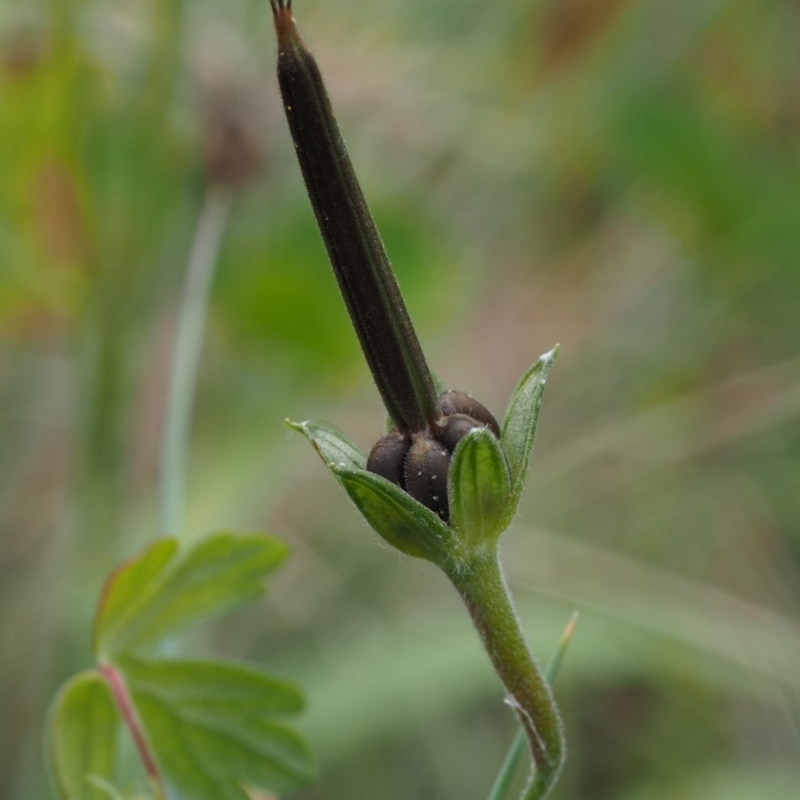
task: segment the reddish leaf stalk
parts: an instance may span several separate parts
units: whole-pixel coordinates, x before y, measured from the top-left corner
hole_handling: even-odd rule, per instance
[[[162,779],[154,759],[142,725],[134,706],[123,677],[115,668],[108,664],[102,664],[99,669],[101,675],[108,685],[120,713],[133,738],[137,750],[150,780],[163,791]]]

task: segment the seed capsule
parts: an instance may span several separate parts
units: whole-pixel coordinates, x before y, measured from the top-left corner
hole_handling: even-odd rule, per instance
[[[410,446],[410,438],[396,431],[392,431],[377,441],[370,452],[367,463],[367,469],[401,487],[405,487],[405,459]]]
[[[473,398],[461,392],[450,391],[440,395],[439,401],[445,414],[436,424],[425,430],[408,435],[394,430],[379,439],[373,447],[368,458],[367,469],[399,486],[415,499],[438,514],[445,522],[449,521],[449,499],[447,493],[447,475],[452,454],[461,438],[475,427],[487,427],[499,437],[499,425],[489,410]]]
[[[419,434],[414,437],[405,457],[404,469],[405,475],[405,489],[413,497],[435,512],[444,520],[449,520],[449,509],[446,478],[452,453],[440,443],[424,434]]]
[[[485,424],[472,417],[462,413],[455,413],[442,418],[441,422],[437,424],[435,433],[436,439],[444,445],[452,452],[460,440],[465,435],[476,426]]]
[[[449,391],[437,396],[434,384],[386,253],[344,145],[318,65],[298,34],[291,10],[291,0],[270,0],[278,39],[278,77],[286,115],[298,159],[317,221],[336,277],[371,372],[396,429],[376,442],[368,458],[367,469],[397,485],[448,522],[447,477],[451,456],[459,441],[472,429],[482,425],[500,437],[500,428],[490,411],[464,392]]]
[[[440,394],[439,401],[443,415],[463,414],[490,428],[495,435],[500,437],[500,428],[495,418],[489,410],[482,404],[469,395],[463,392],[452,390]]]

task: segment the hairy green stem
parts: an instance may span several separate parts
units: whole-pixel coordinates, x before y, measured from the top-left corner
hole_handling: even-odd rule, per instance
[[[548,683],[525,640],[499,562],[497,550],[493,549],[469,556],[470,561],[448,570],[448,576],[463,599],[495,670],[506,689],[509,703],[517,715],[527,737],[535,771],[522,796],[523,800],[542,800],[554,785],[564,760],[565,748],[562,724]]]
[[[506,800],[512,778],[525,750],[526,738],[524,732],[520,727],[507,753],[489,796],[487,800]],[[551,687],[559,670],[564,655],[573,635],[579,612],[575,611],[571,616],[564,630],[559,646],[548,662],[545,672],[546,681]]]
[[[207,316],[210,289],[218,253],[227,218],[231,200],[230,191],[225,187],[211,186],[207,191],[196,227],[188,261],[182,295],[176,321],[175,341],[168,393],[161,457],[160,493],[160,530],[163,535],[179,535],[183,529],[185,466],[200,352]]]

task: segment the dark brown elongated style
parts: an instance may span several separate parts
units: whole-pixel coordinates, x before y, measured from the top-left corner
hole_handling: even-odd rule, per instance
[[[278,40],[278,78],[287,118],[306,186],[335,274],[369,366],[388,412],[397,428],[404,433],[423,430],[442,416],[433,381],[390,265],[389,260],[350,161],[316,62],[301,40],[294,23],[290,0],[271,0]]]
[[[316,61],[304,45],[294,23],[290,0],[270,0],[278,39],[278,79],[288,123],[311,203],[336,277],[374,379],[396,429],[380,439],[372,449],[366,468],[394,483],[448,521],[447,472],[453,450],[461,438],[475,426],[486,426],[499,436],[499,426],[489,410],[461,391],[438,395],[384,247],[352,167]]]

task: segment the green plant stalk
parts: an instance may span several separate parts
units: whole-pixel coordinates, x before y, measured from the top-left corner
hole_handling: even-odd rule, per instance
[[[497,777],[487,800],[503,800],[507,797],[511,781],[525,749],[526,739],[524,730],[520,728],[517,733],[507,753]],[[545,677],[549,685],[553,683],[573,634],[578,617],[578,613],[576,610],[571,616],[563,633],[557,651],[551,656],[545,671]]]
[[[492,470],[496,492],[480,493],[475,482],[466,491],[471,520],[459,516],[454,529],[441,530],[407,506],[414,494],[391,498],[376,481],[389,481],[393,491],[403,492],[396,474],[400,469],[408,483],[411,452],[420,457],[413,477],[424,477],[430,468],[431,482],[448,468],[448,452],[422,437],[442,422],[442,407],[389,262],[350,161],[316,62],[301,40],[292,15],[291,0],[270,0],[278,41],[278,78],[288,124],[311,202],[335,274],[368,363],[387,410],[402,437],[392,434],[386,447],[392,457],[400,447],[403,460],[383,472],[347,472],[341,462],[339,475],[351,497],[385,539],[405,553],[428,558],[441,566],[462,597],[528,739],[535,770],[523,800],[542,800],[554,785],[564,759],[564,734],[552,693],[522,634],[499,564],[496,542],[500,517],[486,508],[502,498],[513,501],[503,454],[497,441],[482,463]],[[352,446],[341,442],[332,449],[351,453]],[[414,440],[410,451],[403,450],[409,437]],[[428,513],[443,513],[430,505]],[[381,516],[389,525],[382,531]],[[415,544],[409,540],[420,533]]]
[[[535,769],[532,779],[522,795],[523,800],[541,800],[546,797],[556,781],[565,757],[565,748],[563,728],[548,682],[527,645],[502,572],[496,545],[479,552],[473,552],[468,560],[448,569],[448,576],[465,603],[493,666],[508,692],[508,701],[517,715],[527,738]]]
[[[231,203],[231,192],[225,187],[213,184],[207,190],[196,227],[187,265],[185,279],[176,322],[175,342],[171,369],[161,455],[159,525],[162,535],[180,535],[183,528],[185,468],[201,346],[206,324],[211,284],[215,266]]]

